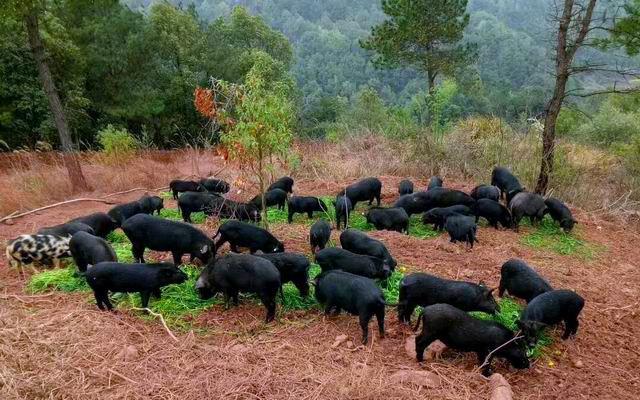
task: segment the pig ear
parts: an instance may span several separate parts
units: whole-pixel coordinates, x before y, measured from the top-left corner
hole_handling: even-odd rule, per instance
[[[208,245],[204,245],[201,249],[201,253],[207,253],[209,248]]]

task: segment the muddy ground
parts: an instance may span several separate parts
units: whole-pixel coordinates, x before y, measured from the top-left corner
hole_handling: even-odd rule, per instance
[[[410,329],[398,325],[394,309],[387,313],[387,337],[381,340],[372,328],[373,339],[367,347],[331,346],[337,336],[345,334],[352,343],[358,343],[360,335],[357,319],[351,316],[325,317],[316,310],[279,313],[276,323],[263,324],[264,308],[249,302],[225,312],[219,305],[207,310],[195,320],[198,332],[176,332],[178,343],[174,342],[158,321],[142,321],[136,311],[100,312],[86,293],[70,294],[56,292],[33,296],[24,291],[26,282],[2,260],[0,271],[0,399],[68,398],[189,399],[221,398],[258,399],[292,398],[307,399],[366,399],[393,398],[476,399],[489,398],[489,383],[474,371],[476,356],[447,351],[440,358],[420,365],[404,351],[405,339],[411,335]],[[591,260],[521,245],[520,238],[533,228],[525,227],[518,233],[485,227],[479,228],[479,243],[471,252],[441,236],[426,240],[390,232],[372,232],[372,236],[383,240],[399,263],[409,266],[409,271],[424,271],[445,277],[485,282],[497,287],[501,263],[512,257],[524,258],[556,287],[574,289],[587,300],[577,338],[561,342],[558,330],[551,333],[556,343],[526,371],[514,371],[501,361],[494,368],[506,377],[518,399],[633,399],[640,393],[640,337],[639,296],[640,235],[615,222],[576,210],[578,235],[598,249]],[[109,205],[84,201],[14,220],[12,225],[0,225],[0,241],[88,213],[108,210]],[[308,253],[307,228],[302,225],[280,225],[272,227],[276,236],[283,239],[288,250]],[[347,182],[299,180],[295,188],[297,194],[331,195]],[[432,371],[438,378],[430,387],[398,382],[391,377],[398,370]],[[403,177],[382,176],[385,204],[395,201],[397,184]],[[113,197],[122,202],[139,198],[140,192]],[[201,226],[212,234],[217,223],[209,222]],[[472,184],[458,185],[448,182],[449,186],[469,190]],[[164,182],[149,182],[149,187],[160,187]],[[167,201],[167,207],[175,207],[174,201]],[[426,187],[424,179],[416,185]]]

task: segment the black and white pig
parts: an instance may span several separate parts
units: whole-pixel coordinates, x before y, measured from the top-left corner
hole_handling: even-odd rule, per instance
[[[95,265],[101,262],[118,262],[117,257],[113,249],[107,241],[101,238],[85,232],[76,232],[71,238],[69,242],[69,247],[70,251],[78,270],[81,274],[85,273],[88,265]]]
[[[399,288],[398,315],[400,322],[409,323],[413,312],[417,306],[427,306],[440,303],[450,304],[464,311],[480,311],[492,314],[499,311],[499,307],[492,294],[493,290],[488,289],[483,283],[477,284],[470,282],[444,279],[424,273],[414,273],[406,276],[400,281]]]
[[[135,260],[144,263],[143,255],[146,248],[157,251],[171,251],[175,265],[180,265],[183,254],[189,254],[191,262],[197,257],[202,263],[206,263],[215,255],[216,249],[212,240],[202,231],[186,223],[168,220],[144,214],[139,214],[130,218],[123,224],[122,229],[132,243],[132,253]]]
[[[221,225],[213,238],[214,240],[220,235],[220,239],[216,242],[215,249],[220,248],[224,243],[229,242],[232,252],[239,252],[239,247],[248,248],[252,254],[259,250],[265,253],[272,253],[285,252],[284,244],[274,237],[271,233],[264,229],[251,224],[233,220],[230,220]]]
[[[202,271],[195,285],[201,299],[209,299],[219,292],[223,293],[226,307],[229,307],[229,299],[233,300],[234,305],[238,305],[238,292],[254,293],[258,296],[267,310],[266,317],[266,323],[270,322],[275,318],[277,293],[281,288],[281,280],[279,271],[270,260],[247,254],[228,254],[211,261]]]
[[[528,303],[540,294],[553,290],[550,284],[544,279],[533,269],[522,260],[513,258],[505,262],[501,268],[501,276],[498,294],[502,298],[506,290],[512,296],[523,299]]]
[[[315,296],[318,302],[324,305],[326,314],[338,315],[342,309],[353,315],[358,315],[363,337],[361,342],[366,345],[369,336],[368,325],[374,314],[378,323],[380,337],[384,339],[385,300],[382,292],[371,279],[346,272],[333,270],[324,272],[316,278]]]
[[[158,298],[161,296],[160,288],[172,284],[179,284],[187,281],[187,275],[171,263],[142,264],[130,263],[102,262],[88,267],[85,277],[88,284],[92,289],[99,309],[112,311],[113,307],[108,296],[109,292],[122,292],[127,293],[140,292],[142,308],[147,308],[151,294]]]
[[[25,265],[30,265],[35,261],[46,264],[53,262],[54,267],[58,268],[60,264],[60,259],[68,257],[71,255],[69,251],[69,243],[70,237],[64,237],[53,235],[37,235],[22,235],[11,241],[7,246],[5,252],[8,264],[14,267],[21,268]]]
[[[493,357],[505,358],[514,367],[518,369],[525,369],[529,367],[529,361],[526,355],[526,351],[521,340],[510,341],[514,339],[514,333],[510,330],[497,322],[482,320],[472,317],[468,313],[448,304],[435,304],[424,308],[414,330],[418,329],[421,321],[423,325],[423,331],[415,338],[416,356],[418,362],[422,362],[424,351],[433,341],[439,340],[448,347],[459,351],[476,353],[479,365],[483,365],[485,361],[490,354],[487,365],[483,367],[482,372],[484,376],[492,375],[491,364]],[[490,353],[496,349],[495,353]]]

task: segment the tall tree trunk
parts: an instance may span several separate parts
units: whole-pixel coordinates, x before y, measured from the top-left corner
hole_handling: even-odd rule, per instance
[[[44,47],[40,36],[37,16],[33,10],[24,14],[24,21],[32,54],[37,65],[40,79],[46,93],[54,120],[60,139],[63,152],[63,160],[69,176],[72,186],[74,190],[89,190],[78,159],[73,151],[73,145],[66,118],[65,113],[46,59]]]
[[[428,81],[428,93],[430,96],[434,94],[435,88],[435,80],[437,76],[437,72],[433,71],[432,69],[428,69],[427,71]]]
[[[550,175],[553,171],[555,150],[556,128],[556,123],[561,107],[565,92],[567,78],[566,76],[562,79],[557,79],[553,97],[548,104],[546,108],[546,113],[543,133],[542,136],[542,156],[540,173],[537,182],[535,192],[541,194],[545,194],[548,188]]]
[[[566,93],[566,87],[570,74],[570,69],[577,50],[581,47],[589,30],[597,0],[589,0],[586,7],[580,6],[581,12],[574,12],[574,0],[564,0],[562,15],[559,20],[557,39],[555,75],[556,81],[553,95],[546,107],[545,125],[543,130],[542,141],[543,147],[540,171],[535,191],[540,194],[545,194],[548,189],[550,176],[553,172],[556,134],[556,124]],[[573,21],[577,23],[579,28],[574,40],[571,44],[568,39],[569,28]]]

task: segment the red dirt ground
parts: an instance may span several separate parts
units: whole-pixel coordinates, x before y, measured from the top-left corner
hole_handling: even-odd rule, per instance
[[[419,365],[405,354],[404,341],[412,332],[398,325],[394,310],[387,313],[387,337],[381,341],[374,328],[373,340],[364,348],[330,347],[338,335],[345,334],[356,344],[360,334],[356,318],[344,315],[326,318],[317,311],[280,312],[276,323],[263,324],[264,308],[247,303],[227,311],[215,306],[197,318],[197,323],[209,329],[206,334],[177,334],[180,343],[174,343],[158,321],[144,322],[132,312],[101,313],[85,294],[53,293],[34,297],[24,293],[24,281],[2,261],[0,278],[0,399],[66,398],[191,399],[219,398],[242,399],[272,399],[289,398],[312,399],[423,399],[482,399],[490,397],[488,382],[475,372],[475,356],[446,351],[440,359]],[[526,247],[518,239],[526,233],[480,228],[480,243],[471,251],[449,243],[443,236],[425,240],[389,232],[375,232],[371,235],[384,241],[398,261],[413,271],[425,271],[446,277],[498,284],[501,263],[512,257],[520,257],[536,267],[555,287],[574,289],[586,299],[578,336],[563,342],[554,331],[555,345],[528,370],[516,371],[499,362],[494,370],[505,375],[518,399],[633,399],[640,393],[639,287],[640,235],[613,222],[576,210],[579,235],[589,242],[605,248],[589,261]],[[76,203],[15,220],[13,225],[0,225],[0,241],[87,213],[106,210],[111,206],[97,203]],[[437,387],[422,387],[391,381],[390,376],[398,370],[432,371],[441,378]],[[288,250],[308,253],[306,228],[299,225],[274,227],[275,235],[283,239]],[[347,182],[298,181],[295,188],[298,194],[333,194]],[[389,203],[396,199],[396,187],[402,177],[384,176],[384,203]],[[140,192],[115,197],[120,202],[139,198]],[[160,187],[164,182],[149,182],[149,187]],[[450,185],[469,190],[471,185]],[[417,180],[420,188],[426,186],[425,180]],[[215,226],[206,223],[207,231],[212,232]]]

